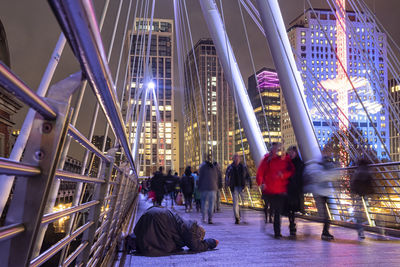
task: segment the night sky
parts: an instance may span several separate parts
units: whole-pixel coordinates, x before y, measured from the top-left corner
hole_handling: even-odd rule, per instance
[[[53,14],[47,1],[15,0],[1,0],[0,7],[0,18],[5,28],[9,45],[12,70],[32,88],[35,92],[60,34],[60,28]],[[237,0],[222,0],[228,33],[231,42],[246,85],[248,77],[253,74]],[[400,0],[365,0],[398,44],[400,44]],[[257,70],[264,66],[274,68],[267,44],[264,37],[245,12],[246,23],[251,42],[251,46]],[[192,28],[194,43],[200,38],[208,37],[206,25],[203,19],[198,0],[186,0]],[[58,81],[79,70],[79,66],[67,43],[60,61],[53,82]],[[308,8],[307,0],[279,0],[286,25]],[[104,47],[108,51],[113,26],[120,0],[111,0],[110,6],[102,34]],[[83,133],[87,136],[91,119],[96,104],[85,97],[77,127]],[[119,29],[110,64],[111,72],[115,76],[125,18],[129,0],[123,0],[123,6]],[[156,0],[155,18],[162,18],[173,19],[173,0]],[[15,128],[19,130],[28,109],[24,108],[14,117],[16,122]],[[95,134],[103,135],[105,124],[104,116],[100,116],[96,129]],[[311,2],[314,8],[328,8],[325,0],[312,0]],[[104,0],[93,1],[98,19],[104,4]],[[176,93],[176,110],[175,115],[177,119],[181,118],[180,96]],[[82,152],[77,146],[72,149],[71,155],[79,159]],[[90,88],[88,88],[86,95],[92,95]],[[132,1],[134,9],[136,1]],[[177,74],[177,67],[174,72]]]

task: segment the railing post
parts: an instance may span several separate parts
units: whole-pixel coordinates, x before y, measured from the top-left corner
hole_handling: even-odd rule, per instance
[[[91,250],[94,243],[95,235],[97,229],[99,225],[101,210],[104,204],[108,186],[112,175],[114,162],[114,157],[110,156],[106,156],[110,159],[110,162],[103,162],[103,167],[101,171],[105,181],[105,183],[95,185],[93,199],[98,200],[100,203],[90,209],[88,220],[95,223],[83,234],[82,242],[88,242],[88,246],[84,249],[82,253],[78,258],[78,263],[83,263],[86,267],[88,260],[89,262],[90,254]]]
[[[370,226],[376,226],[374,220],[372,218],[371,214],[370,214],[368,209],[367,204],[363,196],[361,196],[361,198],[365,212],[368,222]]]
[[[114,214],[119,194],[121,187],[121,183],[125,175],[125,168],[123,168],[124,172],[120,173],[118,173],[116,178],[114,180],[114,184],[112,190],[109,210],[107,214],[108,220],[107,224],[103,230],[103,231],[106,235],[106,236],[102,242],[102,248],[99,254],[100,255],[105,257],[104,252],[105,250],[106,252],[109,241],[110,235],[110,230],[112,226],[114,217]]]
[[[18,223],[23,223],[26,230],[22,233],[12,239],[0,243],[0,256],[3,265],[10,266],[28,266],[33,250],[33,244],[38,233],[47,199],[67,133],[69,120],[67,115],[69,107],[69,101],[65,102],[48,99],[47,101],[53,105],[57,110],[57,119],[52,121],[45,120],[41,115],[36,114],[24,153],[24,157],[22,162],[32,164],[37,166],[42,170],[41,174],[36,177],[27,178],[19,177],[16,179],[14,192],[6,218],[6,225]]]
[[[115,237],[116,228],[117,230],[118,226],[118,225],[120,217],[119,215],[123,205],[124,195],[126,187],[126,181],[128,178],[127,174],[122,172],[120,181],[118,185],[118,190],[116,202],[114,206],[114,209],[112,215],[112,220],[110,224],[109,234],[107,240],[106,246],[108,246],[108,243],[113,241]],[[124,188],[124,190],[120,189]]]

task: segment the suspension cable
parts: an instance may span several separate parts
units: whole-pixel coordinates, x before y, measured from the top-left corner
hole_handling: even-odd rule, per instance
[[[243,28],[244,28],[245,35],[248,48],[252,65],[252,67],[256,83],[256,85],[257,91],[259,96],[262,109],[263,115],[267,130],[270,144],[272,143],[271,139],[271,135],[267,118],[266,116],[264,102],[261,94],[261,90],[259,84],[257,74],[256,72],[254,60],[248,36],[247,28],[245,23],[243,14],[240,2],[239,1],[241,0],[237,0],[241,16]]]
[[[199,158],[201,159],[203,154],[204,152],[202,144],[205,141],[202,141],[201,129],[201,125],[199,121],[199,116],[198,112],[199,110],[197,106],[197,101],[195,100],[194,81],[192,70],[190,59],[190,55],[195,56],[195,51],[190,49],[188,34],[188,24],[184,23],[185,19],[183,10],[183,6],[181,4],[180,9],[181,7],[180,15],[181,13],[181,18],[182,24],[181,22],[182,32],[183,32],[182,37],[184,40],[184,46],[188,52],[187,61],[185,64],[187,69],[189,70],[190,78],[186,81],[187,85],[187,88],[190,88],[190,92],[188,89],[188,95],[189,99],[188,101],[189,109],[192,110],[189,104],[191,100],[193,103],[199,138],[199,142],[200,152]],[[199,87],[199,94],[201,94],[201,87]],[[195,141],[195,139],[193,136],[193,145]],[[200,160],[199,164],[201,164],[201,160]],[[194,62],[193,60],[193,64],[195,64]],[[193,134],[194,136],[194,129]],[[190,80],[190,85],[189,83]],[[193,121],[192,124],[193,125]]]

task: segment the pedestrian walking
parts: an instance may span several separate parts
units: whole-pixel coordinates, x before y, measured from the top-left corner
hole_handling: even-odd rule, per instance
[[[296,146],[291,146],[288,150],[288,154],[295,169],[294,173],[289,179],[287,190],[287,207],[286,207],[288,215],[289,222],[290,236],[296,236],[295,212],[304,212],[304,206],[303,183],[303,178],[304,164],[300,157]]]
[[[216,198],[216,202],[215,207],[217,212],[220,212],[220,201],[222,185],[222,173],[219,164],[216,162],[214,162],[213,165],[217,168],[218,178],[218,188]]]
[[[278,239],[282,237],[281,232],[281,214],[283,213],[286,199],[288,179],[294,174],[294,167],[289,156],[287,155],[283,157],[279,155],[281,148],[281,143],[273,143],[271,149],[270,153],[266,154],[259,166],[257,172],[256,180],[258,185],[262,187],[263,193],[271,204],[271,206],[274,211],[274,237]]]
[[[370,171],[368,166],[369,162],[367,159],[360,159],[357,163],[357,168],[351,177],[350,182],[350,191],[353,195],[352,198],[354,202],[355,212],[355,219],[356,217],[358,235],[360,239],[365,239],[364,228],[362,224],[363,220],[363,197],[365,202],[367,196],[374,193],[373,182],[373,177]]]
[[[240,209],[239,201],[244,199],[244,195],[243,192],[247,182],[251,189],[251,181],[250,176],[245,165],[241,163],[239,155],[235,154],[232,159],[234,161],[227,167],[225,180],[228,184],[232,193],[233,201],[233,211],[235,219],[235,224],[239,224],[243,213]],[[239,198],[240,195],[240,200]]]
[[[308,162],[304,170],[304,184],[303,191],[306,193],[312,193],[314,197],[319,216],[323,219],[323,230],[321,235],[321,239],[329,241],[334,239],[334,236],[329,232],[330,224],[330,220],[329,213],[327,208],[329,203],[329,197],[333,195],[333,189],[332,182],[339,178],[338,172],[334,168],[335,166],[333,162],[329,157],[325,155],[320,161],[316,162]]]
[[[191,166],[187,166],[185,170],[185,172],[181,179],[180,183],[180,187],[185,199],[185,212],[191,212],[192,210],[192,204],[194,189],[194,178],[191,171]]]
[[[210,156],[205,156],[205,161],[200,165],[199,170],[199,179],[198,188],[201,193],[201,200],[202,220],[205,224],[206,213],[206,209],[208,212],[208,223],[213,224],[212,218],[213,216],[214,206],[216,199],[216,193],[218,189],[218,177],[217,168],[212,164]]]
[[[169,197],[171,201],[171,207],[175,206],[174,205],[175,197],[175,188],[179,181],[179,178],[176,176],[172,175],[172,170],[169,170],[165,178],[165,192],[168,197],[169,195]]]
[[[150,184],[151,186],[151,190],[154,192],[155,196],[155,200],[154,204],[161,206],[162,205],[162,201],[164,197],[165,191],[165,180],[163,172],[163,167],[160,166],[158,171],[154,173],[154,175],[151,180]]]
[[[197,213],[198,212],[200,212],[201,208],[201,194],[198,188],[199,176],[197,171],[196,171],[192,173],[192,175],[194,178],[194,199]]]

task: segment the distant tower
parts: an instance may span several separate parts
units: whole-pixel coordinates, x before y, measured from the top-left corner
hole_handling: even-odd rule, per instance
[[[263,136],[264,141],[268,149],[271,142],[281,142],[281,114],[280,85],[278,77],[275,70],[264,67],[248,78],[248,94],[261,131]],[[241,155],[243,154],[242,150],[244,149],[247,166],[253,176],[256,172],[256,164],[251,156],[248,142],[242,127],[240,130],[237,122],[236,137],[236,151]],[[240,142],[243,137],[243,144]],[[262,100],[263,106],[261,103]]]
[[[226,80],[212,40],[210,39],[200,39],[187,56],[185,64],[186,83],[185,92],[185,112],[186,116],[184,128],[184,152],[185,150],[184,162],[185,166],[190,165],[193,169],[197,169],[203,159],[202,153],[207,153],[212,154],[213,160],[218,162],[223,170],[230,164],[233,155],[235,151],[235,105]],[[199,73],[200,80],[197,79],[195,59]]]
[[[131,93],[131,101],[129,105],[136,104],[138,106],[145,104],[146,108],[138,153],[138,160],[140,167],[139,176],[150,176],[162,165],[166,171],[173,168],[173,153],[174,109],[175,106],[173,88],[174,90],[174,75],[173,71],[174,61],[174,31],[173,20],[163,19],[153,19],[153,25],[150,25],[150,19],[137,18],[135,25],[134,32],[129,32],[128,44],[132,37],[132,44],[130,54],[130,63],[131,61],[129,76]],[[146,103],[141,103],[140,99],[135,103],[135,91],[138,89],[148,85],[143,85],[144,75],[141,71],[141,65],[145,57],[142,52],[143,44],[147,48],[148,34],[152,27],[150,50],[149,70],[151,73],[152,81],[155,85],[155,92],[159,108],[160,118],[160,122],[157,121],[156,108],[153,104],[153,96],[150,96]],[[132,126],[132,142],[133,142],[137,125],[134,119]],[[123,109],[123,114],[127,111]]]

